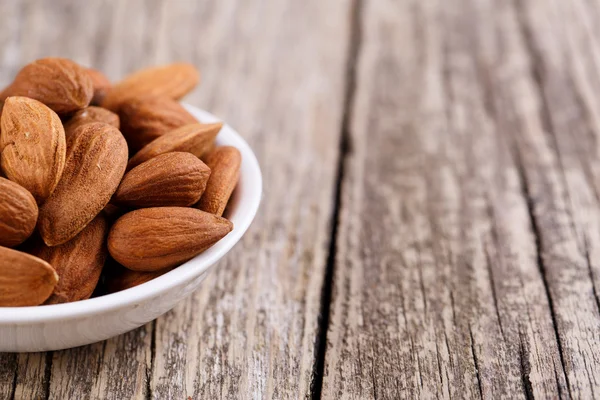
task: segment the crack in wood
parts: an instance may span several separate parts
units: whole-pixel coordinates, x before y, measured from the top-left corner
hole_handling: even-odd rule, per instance
[[[475,370],[475,374],[477,381],[480,398],[484,399],[483,392],[483,388],[480,374],[478,358],[476,352],[474,339],[471,325],[469,325],[470,343],[471,348],[471,352],[474,364]]]
[[[151,328],[152,332],[151,332],[150,355],[151,359],[150,360],[150,365],[146,372],[146,392],[145,394],[146,400],[152,400],[152,374],[154,369],[156,353],[156,331],[157,333],[156,325],[157,323],[155,319],[152,323]]]
[[[516,8],[520,11],[517,21],[521,30],[521,34],[524,43],[531,57],[531,75],[536,86],[541,105],[540,116],[544,130],[553,146],[554,153],[557,158],[559,167],[559,173],[563,184],[566,189],[564,195],[567,200],[567,204],[571,205],[571,195],[568,189],[567,179],[565,173],[566,170],[555,129],[552,122],[550,107],[544,89],[545,76],[543,59],[540,53],[534,42],[533,35],[528,25],[524,20],[524,12],[521,2],[524,0],[514,0]],[[586,235],[582,232],[583,249],[580,249],[585,257],[591,280],[592,287],[598,312],[600,313],[600,302],[594,280],[593,276]],[[571,227],[574,232],[579,232],[571,207],[567,207],[567,213]],[[586,110],[580,98],[576,93],[574,97],[580,109]],[[584,166],[583,171],[586,178],[590,180],[588,168]],[[598,201],[598,193],[594,189],[594,195]]]
[[[14,400],[15,398],[17,384],[18,372],[18,367],[16,367],[13,376],[13,380],[12,385],[10,398]],[[15,366],[18,362],[18,356],[15,354],[13,357],[13,363]]]
[[[52,372],[53,356],[54,352],[46,352],[45,359],[44,382],[44,394],[46,399],[50,399],[50,391]]]
[[[516,150],[516,156],[513,157],[516,165],[523,195],[526,201],[530,224],[535,241],[535,245],[537,256],[537,263],[542,280],[548,304],[556,341],[557,343],[562,372],[565,378],[570,397],[572,397],[568,376],[566,370],[563,350],[558,329],[556,313],[549,287],[548,279],[542,255],[541,243],[542,241],[541,233],[535,216],[534,207],[534,200],[531,196],[524,167],[518,150]]]
[[[549,105],[544,93],[544,65],[542,56],[533,39],[533,34],[524,19],[525,12],[523,3],[523,0],[513,0],[518,13],[518,23],[522,37],[528,52],[531,56],[532,63],[531,74],[535,83],[541,105],[540,116],[545,130],[550,136],[550,138],[555,148],[554,150],[559,162],[562,181],[566,182],[565,174],[563,164],[557,142],[556,133],[552,125]],[[552,320],[555,329],[561,365],[566,382],[569,397],[573,397],[571,385],[566,369],[565,356],[556,320],[556,310],[553,304],[549,289],[548,282],[541,254],[540,244],[542,239],[533,209],[534,202],[531,196],[528,192],[528,185],[526,180],[524,182],[525,193],[528,200],[528,206],[532,223],[536,238],[536,246],[538,247],[539,263],[545,288],[546,288],[551,312]],[[584,234],[584,254],[591,279],[591,265]],[[569,208],[567,213],[574,232],[577,232],[572,212]],[[593,279],[591,281],[598,311],[600,311],[600,305]],[[526,179],[522,165],[520,165],[521,179]],[[590,388],[594,387],[591,380]],[[569,196],[568,189],[565,194]]]
[[[442,366],[442,362],[438,344],[438,342],[436,339],[435,344],[436,350],[436,354],[438,370],[440,384],[443,386],[443,379]]]
[[[492,261],[488,246],[484,243],[483,248],[485,256],[492,298],[494,306],[500,332],[504,342],[507,342],[506,336],[504,330],[500,314],[497,295],[496,290],[492,265]],[[493,243],[498,249],[499,245],[496,229],[494,213],[490,206],[488,209],[488,213],[490,220],[492,224],[491,233]]]
[[[534,399],[533,386],[530,378],[531,366],[529,360],[529,351],[527,345],[523,339],[521,330],[519,330],[519,353],[521,373],[521,377],[523,385],[523,388],[526,399]]]
[[[542,237],[535,215],[534,206],[535,201],[531,196],[524,167],[520,156],[517,149],[517,155],[515,159],[523,194],[526,200],[530,223],[534,238],[537,256],[537,263],[542,280],[549,306],[552,323],[558,348],[562,371],[566,381],[569,393],[569,397],[572,397],[568,376],[566,370],[563,350],[558,329],[556,313],[551,294],[541,249]]]
[[[376,378],[374,370],[374,366],[372,363],[371,368],[371,373],[372,389],[373,399],[376,400],[378,399],[377,392]]]
[[[342,121],[338,155],[334,197],[329,248],[322,291],[317,334],[315,345],[315,361],[311,383],[311,398],[320,399],[322,395],[323,380],[325,371],[325,361],[327,346],[327,333],[329,326],[330,305],[332,297],[332,290],[337,252],[337,241],[341,207],[341,195],[345,172],[345,162],[351,151],[351,145],[349,129],[356,86],[356,71],[361,39],[360,13],[362,9],[362,0],[353,0],[350,13],[350,39],[346,67],[346,80]]]

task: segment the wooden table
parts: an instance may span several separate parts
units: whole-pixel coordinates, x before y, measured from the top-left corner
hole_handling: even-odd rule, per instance
[[[120,337],[82,348],[43,354],[0,354],[0,398],[103,399],[325,398],[380,399],[405,398],[589,398],[600,396],[600,69],[600,2],[589,0],[290,0],[150,1],[4,0],[0,2],[0,82],[6,85],[22,64],[42,56],[64,56],[104,70],[114,80],[142,66],[181,60],[195,63],[203,71],[203,84],[187,100],[224,118],[247,138],[262,163],[265,184],[264,199],[257,219],[245,237],[194,296],[154,322]]]

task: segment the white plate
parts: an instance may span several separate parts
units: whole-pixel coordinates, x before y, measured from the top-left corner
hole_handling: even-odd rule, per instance
[[[98,342],[134,329],[156,318],[174,307],[178,302],[191,294],[201,283],[210,267],[226,254],[240,239],[250,225],[258,209],[262,194],[262,176],[256,157],[247,143],[229,125],[224,125],[217,138],[217,145],[232,145],[240,150],[242,157],[240,180],[232,198],[228,216],[234,225],[234,230],[209,249],[177,268],[147,283],[116,293],[95,298],[71,303],[33,307],[0,307],[0,352],[25,352],[57,350]],[[202,122],[218,122],[217,118],[209,113],[184,103],[185,108]]]

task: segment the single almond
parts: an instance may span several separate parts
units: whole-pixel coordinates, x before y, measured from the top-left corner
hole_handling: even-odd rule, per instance
[[[0,121],[0,150],[1,154],[0,163],[3,171],[7,178],[21,185],[31,193],[39,204],[43,203],[54,190],[60,179],[65,164],[66,146],[64,129],[60,120],[56,113],[39,101],[24,97],[10,97],[6,99]]]
[[[210,149],[222,127],[222,123],[206,124],[195,123],[195,124],[186,125],[163,135],[151,142],[135,154],[130,160],[128,164],[128,170],[158,155],[170,152],[188,152],[198,157],[203,156],[208,149]]]
[[[125,175],[112,200],[115,204],[135,208],[170,206],[190,206],[196,203],[204,191],[210,175],[210,169],[199,159],[190,153],[178,152],[172,152],[159,155],[135,167]]]
[[[116,190],[124,174],[127,162],[128,153],[126,141],[118,130],[110,125],[102,123],[89,123],[78,128],[74,133],[74,140],[69,149],[63,175],[53,194],[40,209],[38,228],[45,243],[49,246],[54,246],[62,244],[70,240],[85,228],[105,207]]]
[[[107,254],[105,242],[109,226],[104,216],[100,214],[77,235],[69,241],[59,246],[49,247],[40,240],[36,241],[29,253],[49,263],[59,275],[60,279],[51,296],[46,300],[44,304],[56,304],[81,300],[89,298],[93,292],[98,282]]]
[[[68,139],[77,128],[88,123],[95,122],[102,122],[113,126],[118,129],[120,128],[120,123],[118,115],[104,108],[94,106],[90,106],[76,112],[64,125],[65,134]]]
[[[128,76],[120,82],[113,86],[102,102],[102,106],[114,111],[118,111],[119,107],[129,99],[161,96],[166,96],[175,100],[182,97],[193,89],[198,84],[200,77],[198,70],[192,64],[182,63],[174,63],[168,65],[144,69],[134,73]]]
[[[211,170],[211,175],[209,179],[204,192],[196,207],[204,211],[220,216],[222,215],[235,188],[239,179],[241,160],[241,154],[237,148],[229,146],[222,146],[215,149],[205,157],[205,162]]]
[[[119,114],[122,124],[121,130],[127,141],[131,152],[136,152],[149,143],[164,134],[180,127],[198,122],[180,103],[166,96],[160,96],[152,98],[142,98],[134,99],[124,102],[119,109]]]
[[[35,199],[26,189],[19,185],[4,178],[0,177],[0,246],[10,247],[14,247],[22,243],[31,235],[35,228],[38,215],[38,208]]]
[[[66,115],[88,106],[93,96],[93,84],[92,79],[85,68],[70,60],[62,58],[44,58],[33,62],[22,68],[13,81],[0,95],[0,101],[12,96],[23,96],[38,100],[60,115]]]
[[[34,306],[42,304],[51,294],[59,279],[57,274],[53,268],[46,262],[34,256],[15,250],[4,247],[0,247],[0,307]]]
[[[175,266],[190,259],[206,250],[230,232],[233,228],[233,224],[225,219],[193,208],[175,207],[159,207],[135,210],[122,216],[111,228],[108,239],[108,248],[111,255],[117,262],[130,269],[138,271],[155,271]]]
[[[100,105],[108,92],[111,90],[112,85],[109,79],[101,72],[95,69],[91,68],[87,68],[87,71],[92,81],[93,87],[93,97],[90,104],[96,105]]]

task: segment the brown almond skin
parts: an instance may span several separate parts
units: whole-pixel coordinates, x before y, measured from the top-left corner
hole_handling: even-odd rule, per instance
[[[44,58],[35,61],[22,68],[13,81],[0,95],[0,101],[12,96],[23,96],[38,100],[60,115],[66,115],[88,106],[93,96],[93,84],[92,79],[85,68],[70,60],[62,58]]]
[[[33,232],[35,228],[38,216],[38,208],[35,199],[26,189],[19,185],[4,178],[0,177],[0,246],[9,247],[14,247],[24,242]]]
[[[0,307],[36,306],[42,304],[51,294],[59,279],[57,273],[47,262],[36,257],[22,252],[4,247],[0,247]]]
[[[222,216],[231,195],[239,179],[241,160],[241,153],[234,147],[226,146],[216,148],[205,157],[205,161],[211,170],[211,175],[208,181],[205,191],[196,207],[204,211],[214,214],[218,216]]]
[[[124,174],[127,162],[128,151],[125,140],[119,131],[112,126],[102,123],[91,123],[82,126],[74,132],[74,140],[69,150],[62,178],[54,192],[40,209],[38,228],[45,243],[49,246],[54,246],[62,244],[70,240],[85,228],[105,207],[116,190]]]
[[[89,298],[93,292],[98,282],[107,254],[105,242],[108,232],[109,226],[104,216],[100,214],[77,235],[69,241],[61,245],[53,247],[46,246],[41,240],[37,240],[30,250],[29,253],[49,263],[56,271],[60,277],[59,281],[50,297],[43,304],[56,304],[77,301]]]
[[[60,180],[65,163],[66,149],[65,133],[58,115],[39,101],[23,97],[10,97],[6,99],[0,121],[0,164],[6,177],[22,186],[30,192],[39,204],[43,203],[52,193]]]
[[[118,111],[121,105],[128,100],[135,98],[140,98],[161,96],[165,96],[175,100],[179,99],[188,93],[199,83],[200,77],[199,71],[192,64],[182,63],[174,63],[172,64],[144,69],[134,73],[128,76],[120,82],[113,86],[102,102],[102,106],[113,111]]]
[[[119,114],[122,124],[121,130],[127,141],[131,152],[135,153],[149,143],[164,134],[180,127],[198,122],[180,103],[166,96],[160,96],[153,98],[148,98],[134,99],[124,102],[119,109]]]
[[[158,155],[170,152],[187,152],[193,154],[197,157],[201,157],[210,149],[214,142],[217,135],[222,127],[222,123],[206,124],[195,123],[195,124],[186,125],[163,135],[151,142],[135,154],[130,160],[128,164],[128,170]]]
[[[95,105],[100,105],[112,87],[110,80],[101,72],[95,69],[91,68],[86,68],[87,71],[92,81],[93,89],[93,96],[90,104]]]
[[[64,125],[65,134],[68,139],[77,128],[88,123],[95,122],[102,122],[111,125],[118,129],[120,128],[120,121],[118,115],[104,108],[94,106],[90,106],[76,112]]]
[[[190,206],[196,203],[204,191],[210,175],[210,169],[199,159],[190,153],[178,152],[172,152],[159,155],[135,167],[125,175],[112,200],[115,204],[133,208],[140,208],[170,206]]]
[[[117,262],[134,271],[155,271],[176,266],[203,252],[230,232],[233,228],[233,224],[225,219],[193,208],[175,207],[159,207],[135,210],[122,216],[111,228],[108,239],[108,248],[111,255]]]

